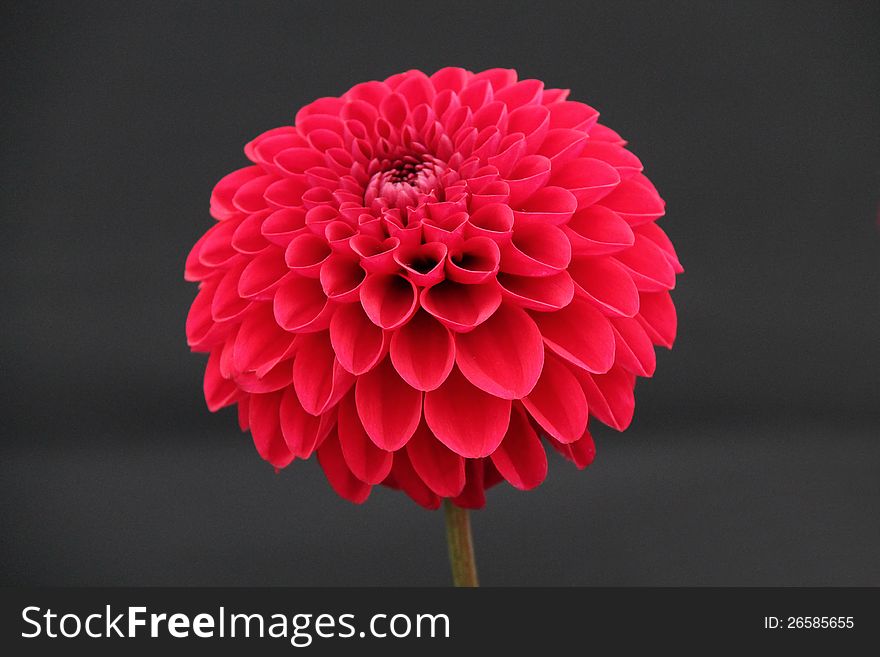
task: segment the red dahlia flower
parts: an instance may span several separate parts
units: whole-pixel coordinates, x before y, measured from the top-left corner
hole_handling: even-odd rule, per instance
[[[436,508],[443,497],[466,509],[484,506],[484,490],[504,479],[519,490],[539,486],[548,471],[543,439],[582,469],[592,461],[595,449],[587,425],[589,416],[622,431],[633,417],[635,377],[651,377],[655,368],[654,345],[672,347],[677,319],[669,292],[682,269],[669,240],[655,222],[664,212],[664,203],[619,134],[596,122],[599,114],[588,105],[567,100],[568,90],[546,89],[540,80],[518,80],[514,70],[474,72],[449,67],[429,76],[415,70],[355,86],[340,97],[320,98],[297,112],[294,124],[265,132],[244,147],[251,164],[224,177],[212,192],[210,210],[217,223],[197,242],[186,262],[186,280],[201,282],[185,326],[191,349],[209,354],[203,389],[211,411],[237,403],[241,429],[250,429],[258,454],[278,469],[315,453],[330,483],[341,496],[360,504],[377,483],[402,490],[424,507]]]

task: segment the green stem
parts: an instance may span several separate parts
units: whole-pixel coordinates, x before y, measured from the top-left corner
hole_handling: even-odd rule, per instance
[[[469,516],[468,511],[453,504],[450,500],[446,499],[444,503],[444,508],[449,555],[454,585],[458,587],[477,587],[478,583]]]

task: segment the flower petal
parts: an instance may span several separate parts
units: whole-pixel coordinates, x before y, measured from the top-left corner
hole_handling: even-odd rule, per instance
[[[608,371],[614,363],[615,344],[613,332],[607,318],[585,301],[576,297],[568,306],[554,313],[535,313],[531,315],[536,322],[548,347],[564,359],[587,371],[600,373]]]
[[[358,415],[354,394],[349,393],[339,402],[338,411],[337,431],[343,455],[346,462],[354,475],[363,482],[371,484],[379,484],[385,479],[391,470],[393,459],[392,453],[379,448],[368,436]]]
[[[616,362],[637,376],[651,377],[656,369],[656,356],[652,342],[645,330],[637,320],[630,318],[611,318],[611,322],[615,333],[616,347]]]
[[[203,391],[209,411],[214,412],[233,403],[239,392],[234,382],[222,376],[220,372],[219,364],[221,352],[215,350],[209,356],[204,376]]]
[[[634,392],[635,376],[621,367],[614,367],[605,374],[591,374],[584,372],[575,372],[582,386],[591,414],[605,424],[619,431],[625,430],[631,423],[634,411]]]
[[[595,306],[604,314],[614,316],[633,317],[639,310],[639,292],[626,268],[611,257],[602,256],[600,257],[574,257],[568,270],[576,286],[576,292]]]
[[[465,460],[460,456],[446,447],[434,437],[424,420],[419,426],[411,439],[406,446],[406,451],[414,470],[418,475],[433,492],[442,497],[453,497],[460,494],[465,484]]]
[[[273,311],[276,322],[286,331],[303,333],[324,330],[329,326],[335,306],[326,296],[319,281],[309,278],[294,276],[277,290],[274,297]]]
[[[509,424],[511,402],[486,393],[472,385],[457,369],[453,369],[448,378],[438,389],[425,393],[424,412],[426,422],[434,435],[450,449],[465,458],[479,458],[491,454],[502,440]]]
[[[567,189],[577,198],[579,208],[587,207],[609,195],[620,183],[620,175],[614,167],[600,160],[592,158],[577,158],[554,170],[549,184]]]
[[[453,366],[455,358],[455,343],[448,329],[423,310],[419,310],[410,321],[395,332],[390,340],[390,359],[396,370],[409,385],[418,390],[433,390],[440,386],[449,374]]]
[[[637,176],[623,181],[609,194],[601,198],[601,205],[607,207],[616,212],[628,222],[631,226],[635,226],[652,221],[662,216],[665,212],[665,204],[655,190],[648,185],[643,183]]]
[[[374,324],[387,330],[397,328],[407,322],[415,312],[418,306],[418,295],[415,285],[405,277],[393,274],[372,274],[367,277],[362,286],[360,296],[363,307],[367,315]]]
[[[545,450],[538,436],[531,426],[523,410],[517,406],[512,411],[509,429],[503,441],[491,455],[491,461],[503,477],[514,487],[521,490],[529,490],[541,484],[546,477],[548,469],[548,464]]]
[[[570,276],[567,271],[561,271],[554,275],[545,277],[533,277],[510,274],[500,273],[497,279],[505,298],[522,307],[539,311],[551,311],[561,309],[570,303],[574,295],[574,285]]]
[[[475,509],[479,509],[485,507],[485,472],[484,459],[469,459],[466,463],[466,484],[460,495],[452,499],[453,503],[460,508]]]
[[[461,372],[471,383],[489,394],[505,399],[520,399],[529,393],[538,381],[544,361],[544,349],[541,334],[536,324],[526,312],[510,304],[502,304],[492,317],[468,333],[461,333],[456,336],[456,363]]]
[[[361,504],[369,497],[371,486],[358,479],[351,471],[345,461],[339,440],[334,429],[328,437],[317,450],[317,457],[326,477],[334,490],[342,497],[356,504]]]
[[[461,332],[471,330],[489,318],[497,309],[501,303],[501,291],[494,281],[481,284],[462,284],[447,280],[439,284],[423,290],[421,297],[421,307],[452,330]]]
[[[251,394],[249,401],[249,426],[255,447],[262,458],[277,468],[284,468],[295,458],[287,446],[281,430],[279,417],[280,393],[270,393],[268,394]]]
[[[571,245],[568,238],[558,227],[547,224],[524,224],[515,226],[510,243],[502,245],[500,270],[506,273],[529,276],[548,276],[553,275],[567,267],[571,258]]]
[[[360,304],[352,303],[341,306],[335,313],[330,324],[330,339],[337,359],[343,368],[355,375],[361,375],[372,369],[384,355],[387,344],[386,332],[369,320]]]
[[[628,270],[639,291],[652,292],[659,292],[675,288],[675,272],[673,266],[665,253],[656,243],[640,234],[638,234],[632,247],[618,253],[613,257]]]
[[[432,491],[415,471],[409,459],[407,449],[395,452],[390,477],[398,487],[406,493],[411,499],[424,508],[431,510],[439,508],[441,499]]]
[[[319,415],[336,403],[354,383],[355,377],[345,370],[335,358],[327,330],[317,333],[303,334],[299,336],[298,348],[293,367],[293,384],[303,408],[312,415]]]
[[[588,414],[587,402],[578,380],[564,363],[548,353],[541,376],[534,390],[522,400],[523,404],[533,418],[554,438],[563,443],[570,443],[580,438],[587,426]]]
[[[652,343],[671,348],[675,340],[677,329],[677,314],[669,292],[659,292],[657,293],[641,293],[639,313],[636,317],[651,338]]]
[[[293,387],[288,387],[283,391],[279,411],[282,434],[289,450],[298,458],[308,459],[314,451],[322,435],[322,417],[311,415],[304,410]]]
[[[399,376],[392,366],[390,359],[387,358],[365,375],[358,377],[355,392],[358,414],[369,437],[378,447],[393,452],[403,447],[413,434],[420,420],[422,409],[422,393],[409,385]]]

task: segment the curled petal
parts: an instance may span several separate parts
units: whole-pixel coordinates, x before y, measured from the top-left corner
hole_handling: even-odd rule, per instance
[[[441,499],[432,491],[415,471],[409,459],[407,450],[400,450],[394,454],[394,460],[391,473],[385,483],[388,484],[390,479],[394,482],[394,486],[404,491],[411,499],[424,508],[431,510],[439,508]]]
[[[639,313],[636,317],[651,338],[652,343],[671,348],[674,342],[677,330],[677,314],[669,292],[659,292],[657,293],[641,293]]]
[[[583,103],[572,101],[564,101],[549,106],[550,112],[550,125],[551,129],[562,128],[588,132],[597,121],[599,114],[595,109]]]
[[[452,499],[453,504],[461,508],[474,509],[479,509],[485,507],[485,491],[487,487],[485,479],[486,464],[486,459],[469,459],[466,463],[466,481],[465,486],[460,495]]]
[[[511,133],[504,138],[499,145],[498,153],[486,159],[489,164],[496,167],[503,177],[509,174],[524,152],[526,147],[526,143],[522,133]]]
[[[464,242],[450,253],[445,263],[446,276],[454,282],[473,284],[483,282],[495,276],[498,271],[500,262],[500,251],[496,242],[487,237],[474,237]]]
[[[462,284],[447,280],[439,284],[424,290],[421,295],[421,307],[452,330],[461,332],[471,330],[489,318],[497,309],[501,302],[501,292],[495,281],[473,285]]]
[[[466,237],[487,237],[500,244],[509,240],[514,224],[514,215],[508,204],[500,203],[492,203],[483,206],[470,215],[464,233]]]
[[[238,293],[242,298],[263,300],[272,298],[276,289],[290,278],[290,271],[285,262],[283,252],[279,249],[273,247],[261,253],[248,263],[242,272],[238,282]]]
[[[550,438],[549,441],[553,448],[561,454],[568,460],[574,463],[579,470],[582,470],[593,462],[596,452],[595,446],[589,430],[586,430],[580,439],[572,443],[564,444]]]
[[[234,402],[239,392],[234,382],[222,376],[219,367],[220,351],[213,351],[209,356],[204,377],[203,389],[206,402],[210,411],[214,412]]]
[[[504,103],[512,110],[518,107],[540,103],[541,98],[544,87],[544,83],[536,79],[526,79],[504,88],[497,91],[494,96],[495,99]]]
[[[322,429],[330,430],[323,416],[317,417],[306,412],[302,406],[293,387],[287,387],[282,394],[279,412],[282,434],[289,450],[298,458],[307,459],[311,456],[320,440],[324,435]]]
[[[336,254],[323,261],[319,275],[321,289],[328,298],[339,303],[348,303],[356,301],[360,298],[360,290],[367,274],[356,259]]]
[[[280,328],[274,320],[271,304],[263,304],[244,319],[238,331],[233,347],[233,363],[236,371],[259,371],[264,374],[289,354],[295,336]]]
[[[254,444],[261,457],[277,468],[284,468],[295,458],[288,448],[284,440],[280,425],[279,410],[281,393],[270,393],[268,394],[252,394],[249,399],[248,410],[248,421]]]
[[[444,279],[444,261],[446,260],[447,246],[441,242],[431,242],[423,244],[403,247],[394,253],[394,260],[405,272],[408,278],[417,285],[428,286],[436,284]]]
[[[508,123],[508,131],[513,132],[519,132],[523,134],[526,142],[526,151],[532,153],[541,145],[549,129],[550,113],[548,109],[541,105],[528,105],[517,108],[510,113]]]
[[[430,105],[434,97],[436,92],[430,80],[424,73],[419,72],[405,79],[394,91],[404,97],[409,107],[415,108],[421,105]]]
[[[330,246],[325,239],[311,233],[304,233],[292,239],[285,252],[285,261],[290,270],[302,276],[318,278],[323,264],[327,261],[331,254]]]
[[[292,360],[286,359],[271,367],[258,371],[249,371],[236,373],[234,377],[237,386],[246,393],[267,393],[281,390],[290,386],[292,378]]]
[[[572,261],[569,271],[579,293],[605,314],[612,316],[632,317],[639,311],[639,296],[637,287],[627,269],[611,257],[598,257],[594,258],[576,257]]]
[[[234,217],[213,226],[207,233],[198,254],[198,259],[201,264],[209,268],[214,268],[224,266],[232,259],[237,257],[238,253],[231,244],[234,233],[242,222],[242,215]]]
[[[633,247],[614,255],[615,259],[624,266],[631,276],[639,291],[650,292],[659,292],[675,288],[675,271],[667,256],[655,242],[641,235],[636,235]]]
[[[540,330],[546,345],[561,357],[586,371],[600,373],[608,371],[614,363],[615,343],[614,336],[609,320],[588,303],[576,297],[568,306],[554,313],[536,313],[532,315]]]
[[[529,155],[520,159],[510,172],[505,175],[505,179],[510,189],[509,203],[515,207],[521,204],[547,183],[551,176],[551,163],[549,159],[540,155]]]
[[[662,216],[665,212],[665,204],[653,188],[634,177],[620,183],[612,192],[601,198],[601,205],[612,209],[631,225],[635,226],[652,221]]]
[[[574,295],[574,285],[570,276],[567,271],[561,271],[556,274],[544,277],[519,276],[512,274],[500,273],[497,279],[502,291],[504,298],[524,308],[540,311],[548,312],[561,309],[570,303]]]
[[[536,324],[526,312],[512,305],[502,304],[492,317],[468,333],[461,333],[456,336],[456,363],[460,371],[472,384],[494,396],[506,399],[520,399],[532,390],[539,378],[544,362],[544,350],[541,334]]]
[[[609,195],[620,183],[620,175],[614,167],[600,160],[592,158],[579,158],[569,162],[553,172],[550,184],[568,189],[577,199],[579,208],[587,207]]]
[[[324,154],[310,147],[293,147],[278,152],[274,157],[274,164],[285,173],[289,175],[294,175],[301,174],[312,167],[321,166],[326,163],[326,158]]]
[[[676,273],[682,273],[684,270],[679,260],[671,241],[663,230],[655,222],[650,222],[636,227],[635,232],[651,240],[661,248]]]
[[[196,296],[188,312],[185,325],[185,329],[188,345],[194,350],[209,350],[203,348],[209,346],[227,330],[214,322],[211,311],[213,300],[217,287],[217,282],[210,282],[203,285]]]
[[[582,154],[588,138],[587,134],[582,131],[565,128],[558,128],[548,131],[537,153],[546,157],[550,160],[554,168],[559,167],[576,158]]]
[[[439,70],[429,77],[432,83],[437,92],[448,89],[458,93],[467,83],[472,76],[470,72],[462,68],[454,67],[446,67]]]
[[[635,375],[646,377],[652,377],[656,367],[656,356],[652,342],[645,330],[637,320],[630,318],[612,318],[611,323],[615,333],[616,351],[616,362]]]
[[[268,241],[283,247],[287,246],[293,238],[305,228],[305,218],[306,212],[304,208],[289,208],[275,211],[266,217],[261,226],[261,232]]]
[[[510,425],[502,443],[491,455],[491,461],[503,477],[514,487],[521,490],[529,490],[541,484],[547,475],[548,465],[545,449],[521,408],[516,405],[511,414]]]
[[[554,438],[563,443],[570,443],[580,438],[587,426],[588,412],[587,402],[578,380],[564,363],[552,355],[547,355],[540,378],[534,390],[521,401],[533,419]]]
[[[339,440],[334,429],[317,450],[317,457],[326,477],[334,490],[342,497],[356,504],[361,504],[369,497],[371,486],[357,478],[351,471],[345,461]]]
[[[354,383],[355,378],[336,361],[327,331],[316,333],[304,334],[300,336],[296,355],[294,359],[292,375],[293,384],[300,402],[305,411],[312,415],[319,415],[329,408],[333,407]]]
[[[618,144],[591,140],[584,146],[581,156],[599,159],[610,164],[619,172],[621,179],[625,180],[642,171],[643,165],[635,155]]]
[[[235,195],[243,185],[258,178],[264,177],[265,171],[259,166],[249,166],[231,173],[223,177],[213,189],[210,200],[210,213],[215,219],[224,220],[238,213],[239,209],[232,202]]]
[[[243,299],[238,292],[238,283],[247,261],[242,260],[229,268],[220,279],[211,306],[211,315],[216,322],[223,322],[243,317],[251,307],[253,302],[248,299]]]
[[[526,224],[557,225],[567,222],[577,208],[577,200],[571,192],[561,187],[554,187],[550,186],[541,188],[536,192],[523,204],[522,209],[513,212],[517,226]]]
[[[320,282],[314,279],[295,276],[279,288],[274,297],[273,310],[275,319],[279,326],[288,331],[301,333],[318,331],[328,328],[335,308],[333,302],[329,301],[321,286]]]
[[[369,437],[379,448],[394,451],[402,448],[413,434],[420,420],[422,408],[422,393],[409,385],[397,374],[389,359],[385,359],[369,372],[359,377],[355,389],[358,414]]]
[[[571,245],[564,233],[556,226],[549,225],[525,224],[514,228],[511,242],[502,246],[500,270],[506,273],[527,276],[551,276],[566,268],[571,260]]]
[[[627,142],[618,133],[604,125],[597,123],[588,129],[590,141],[595,142],[606,142],[621,146],[625,146]]]
[[[393,457],[392,453],[379,448],[368,436],[358,415],[354,394],[349,393],[339,403],[338,412],[337,431],[344,459],[355,476],[362,481],[369,484],[379,484],[387,477],[392,467]]]
[[[382,274],[395,272],[399,266],[394,262],[394,254],[400,245],[400,240],[396,237],[390,237],[384,240],[380,240],[373,236],[362,233],[352,238],[350,244],[353,251],[362,258],[361,264],[367,272]]]
[[[435,389],[440,386],[449,374],[455,361],[455,342],[448,329],[423,310],[419,310],[408,323],[398,329],[393,335],[390,342],[390,357],[395,369],[406,382],[415,389],[426,391]]]
[[[432,217],[425,219],[422,225],[422,229],[426,240],[433,242],[440,242],[449,245],[454,245],[460,242],[465,231],[468,219],[468,215],[465,211],[460,211],[441,217]]]
[[[332,223],[340,218],[340,214],[338,209],[330,205],[319,205],[306,211],[305,218],[305,224],[314,235],[321,237],[325,237],[327,227]]]
[[[513,69],[496,68],[490,69],[474,74],[473,80],[488,80],[495,92],[516,83],[517,79],[517,72]]]
[[[405,277],[394,274],[371,274],[363,283],[360,295],[361,303],[367,315],[374,324],[387,330],[398,328],[407,322],[415,312],[418,306],[418,295],[415,285]]]
[[[267,247],[269,243],[261,231],[263,221],[271,212],[268,210],[250,215],[239,224],[231,238],[231,246],[238,252],[247,255],[252,255],[258,253]]]
[[[619,431],[625,430],[631,422],[634,411],[634,397],[633,392],[635,380],[635,376],[621,367],[614,367],[605,374],[591,374],[584,372],[577,373],[590,409],[590,413],[605,424]]]
[[[426,423],[422,421],[411,439],[406,446],[406,451],[412,466],[416,473],[433,492],[441,497],[454,497],[460,494],[465,484],[465,460],[460,456],[443,445],[431,432]]]
[[[203,280],[212,274],[214,269],[201,263],[199,258],[201,249],[205,242],[209,238],[210,230],[199,238],[189,253],[185,262],[184,279],[189,282],[195,282]]]
[[[348,371],[355,375],[364,374],[374,367],[384,355],[387,344],[386,333],[369,319],[359,304],[353,303],[341,306],[334,314],[330,324],[330,338],[337,360]]]
[[[491,395],[470,384],[457,369],[453,369],[445,381],[438,389],[425,393],[424,414],[427,424],[436,437],[450,449],[465,458],[479,458],[487,456],[495,451],[506,433],[509,423],[511,402]]]
[[[583,209],[575,213],[563,229],[570,240],[573,254],[578,255],[601,255],[621,251],[633,245],[635,237],[628,223],[621,218],[618,214],[609,209],[599,205],[595,205]]]
[[[273,183],[265,189],[263,207],[268,206],[276,209],[293,208],[300,206],[304,195],[309,188],[307,183],[303,180],[295,178],[284,178]]]

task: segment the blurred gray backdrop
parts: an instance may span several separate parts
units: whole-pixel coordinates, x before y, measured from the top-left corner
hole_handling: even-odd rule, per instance
[[[412,68],[509,66],[563,88],[602,111],[603,121],[624,135],[669,204],[664,226],[687,268],[675,293],[681,332],[673,353],[661,353],[656,378],[638,383],[636,421],[624,435],[594,425],[598,459],[584,473],[555,457],[547,483],[529,494],[499,486],[473,521],[484,585],[880,585],[880,376],[877,196],[880,4],[873,2],[643,2],[496,3],[441,2],[4,2],[0,19],[2,226],[2,439],[0,453],[0,584],[441,585],[448,583],[442,515],[421,510],[398,493],[378,488],[362,508],[335,496],[313,460],[275,475],[237,428],[233,412],[207,413],[200,392],[205,356],[189,355],[182,326],[196,287],[182,281],[183,258],[209,225],[208,197],[215,180],[245,162],[241,146],[263,130],[291,122],[295,109],[319,96],[339,94],[357,82]]]

